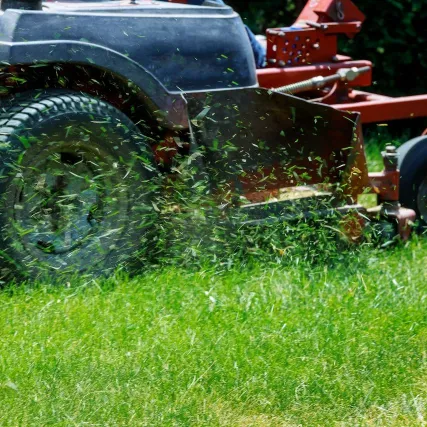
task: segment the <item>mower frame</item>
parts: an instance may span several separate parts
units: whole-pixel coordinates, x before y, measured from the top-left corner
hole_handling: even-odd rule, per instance
[[[372,62],[364,60],[353,60],[347,56],[339,55],[337,49],[337,37],[343,35],[353,38],[361,29],[366,16],[349,0],[309,0],[293,26],[287,28],[267,29],[267,68],[258,70],[257,75],[260,86],[272,89],[318,76],[329,76],[344,68],[361,67],[369,66],[371,71],[360,76],[351,82],[342,83],[317,94],[318,102],[330,105],[337,109],[361,113],[361,124],[384,122],[421,117],[427,117],[427,94],[401,97],[396,98],[354,89],[357,87],[366,87],[372,85]]]
[[[396,98],[355,89],[358,87],[366,87],[372,84],[373,64],[369,61],[357,60],[338,54],[337,47],[338,36],[343,35],[352,38],[361,30],[365,17],[351,0],[309,0],[293,26],[286,28],[267,29],[267,68],[258,70],[257,75],[260,86],[273,89],[300,82],[318,76],[326,77],[337,73],[339,69],[370,67],[369,71],[359,76],[351,82],[339,82],[329,87],[305,94],[306,98],[320,103],[329,105],[335,109],[360,113],[360,124],[387,122],[397,120],[427,117],[427,94]],[[390,164],[390,158],[395,157],[395,150],[391,148],[383,154],[385,165],[384,171],[377,173],[369,173],[371,192],[378,195],[378,203],[385,203],[394,207],[399,225],[399,234],[404,238],[408,237],[407,223],[415,219],[413,213],[404,209],[398,210],[400,173],[397,167],[397,161]],[[423,135],[427,134],[427,128]]]

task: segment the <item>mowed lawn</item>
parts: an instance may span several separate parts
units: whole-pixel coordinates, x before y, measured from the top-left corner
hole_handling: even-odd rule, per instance
[[[60,286],[31,285],[0,291],[0,426],[50,425],[103,426],[110,425],[187,426],[398,425],[425,425],[427,415],[427,238],[415,237],[411,242],[383,250],[370,247],[342,254],[339,262],[277,266],[259,263],[245,269],[237,267],[223,273],[216,269],[188,271],[167,267],[132,278],[118,275],[109,279],[74,282]]]

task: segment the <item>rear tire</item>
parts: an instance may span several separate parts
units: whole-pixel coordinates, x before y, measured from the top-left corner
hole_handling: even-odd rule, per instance
[[[413,139],[405,143],[398,149],[399,159],[400,181],[400,201],[402,205],[415,211],[423,226],[427,225],[427,136],[422,136]]]
[[[107,274],[120,264],[125,265],[136,254],[155,218],[150,200],[155,166],[150,147],[135,125],[121,112],[103,101],[73,91],[50,91],[22,94],[2,102],[0,116],[0,193],[1,197],[0,212],[0,280],[4,281],[17,274],[32,278],[46,276],[51,279],[63,273],[80,274],[84,273]]]

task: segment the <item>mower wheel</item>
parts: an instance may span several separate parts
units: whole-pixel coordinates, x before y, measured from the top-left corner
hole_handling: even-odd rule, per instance
[[[153,189],[152,178],[156,171],[151,149],[137,127],[120,111],[103,101],[72,91],[47,90],[16,95],[1,102],[0,119],[0,228],[0,281],[18,274],[31,278],[45,276],[52,279],[65,272],[70,274],[95,273],[107,273],[120,264],[125,265],[137,251],[155,217],[150,199]]]
[[[400,201],[403,206],[415,210],[423,226],[427,224],[427,136],[420,136],[409,141],[402,145],[398,150],[399,157],[400,183]]]

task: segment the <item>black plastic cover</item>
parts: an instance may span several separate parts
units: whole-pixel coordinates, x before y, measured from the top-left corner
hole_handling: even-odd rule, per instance
[[[255,66],[252,50],[243,24],[238,14],[228,7],[203,7],[151,1],[140,1],[137,5],[129,2],[112,1],[95,3],[81,2],[59,3],[45,3],[43,12],[7,9],[0,18],[0,61],[6,64],[40,62],[85,62],[107,68],[110,60],[102,59],[102,55],[130,62],[144,74],[149,74],[170,92],[188,92],[239,87],[254,87],[257,83]],[[122,75],[138,84],[138,73],[126,74],[130,64],[122,66]]]

